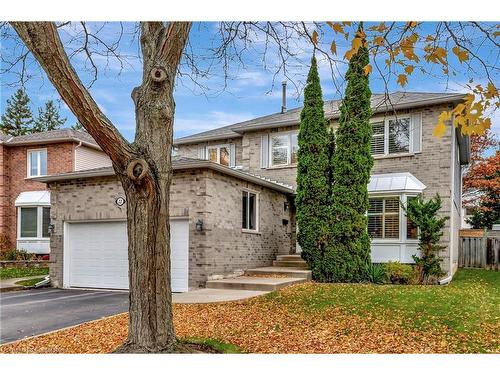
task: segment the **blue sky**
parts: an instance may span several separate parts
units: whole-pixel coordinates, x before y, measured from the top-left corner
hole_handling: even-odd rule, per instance
[[[224,74],[221,66],[216,64],[211,68],[210,76],[198,80],[199,84],[210,89],[201,89],[188,78],[186,67],[182,70],[184,74],[178,78],[175,92],[176,110],[174,129],[175,138],[279,111],[281,106],[281,82],[286,78],[288,82],[288,108],[301,106],[301,90],[305,81],[312,49],[312,44],[304,40],[293,41],[292,46],[298,57],[289,60],[287,78],[281,71],[274,75],[279,60],[275,48],[271,46],[264,60],[263,53],[264,42],[261,36],[255,35],[251,46],[242,56],[244,66],[234,60],[229,65],[230,78],[225,88]],[[142,76],[141,61],[137,57],[139,47],[133,23],[123,25],[125,32],[119,45],[119,52],[128,56],[123,69],[117,59],[98,57],[99,76],[90,90],[100,107],[127,139],[133,140],[135,124],[133,104],[130,95],[133,88],[139,85]],[[217,23],[195,23],[190,34],[190,44],[199,61],[199,66],[205,67],[210,63],[209,56],[213,56],[211,49],[218,41]],[[431,77],[415,72],[410,79],[406,91],[465,91],[464,83],[468,81],[468,75],[459,74],[448,82],[442,77]],[[59,95],[31,58],[28,69],[33,76],[25,85],[32,102],[33,113],[49,99],[58,100]],[[342,86],[346,63],[338,63],[334,74],[324,59],[318,56],[324,99],[338,99],[339,93],[334,84]],[[6,101],[18,87],[8,85],[16,80],[15,73],[2,73],[0,102],[3,112]],[[104,40],[116,40],[120,27],[118,23],[94,23],[89,25],[94,31],[102,27],[100,34]],[[81,52],[74,55],[71,60],[84,83],[90,83],[89,63]],[[64,27],[60,33],[64,42],[78,36],[78,25]],[[371,87],[373,92],[381,92],[385,89],[381,78],[376,73],[371,75]],[[17,52],[14,39],[2,43],[2,55],[11,56]],[[62,102],[61,111],[67,119],[67,126],[74,124],[76,119]],[[337,46],[338,56],[342,57],[348,46],[346,41],[338,41]],[[320,38],[323,47],[328,50],[333,34],[326,34]],[[500,118],[496,112],[493,116],[493,130],[500,135]],[[396,84],[390,83],[389,90],[402,90]],[[433,25],[429,23],[424,29],[432,30]],[[71,53],[73,49],[69,47],[66,52]]]

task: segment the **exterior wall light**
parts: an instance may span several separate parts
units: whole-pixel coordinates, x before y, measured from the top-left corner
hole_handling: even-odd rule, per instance
[[[198,219],[195,225],[196,225],[196,230],[200,232],[204,231],[203,230],[203,221],[202,219]]]

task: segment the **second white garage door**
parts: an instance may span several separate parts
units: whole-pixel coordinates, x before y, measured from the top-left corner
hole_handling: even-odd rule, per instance
[[[117,289],[128,289],[128,270],[127,235],[126,222],[97,222],[67,223],[65,232],[66,240],[65,252],[64,287],[104,288]],[[187,220],[171,220],[171,279],[173,292],[184,292],[188,290],[188,241],[189,232]]]

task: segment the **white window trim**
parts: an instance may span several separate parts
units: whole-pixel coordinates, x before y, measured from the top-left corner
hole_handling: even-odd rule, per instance
[[[38,177],[45,176],[40,173],[41,169],[41,159],[42,158],[38,157],[37,164],[37,168],[38,174],[36,175],[31,175],[31,160],[32,154],[36,152],[39,153],[45,151],[45,152],[47,156],[47,170],[48,168],[48,157],[47,148],[41,148],[39,149],[28,149],[27,152],[27,178]]]
[[[50,208],[50,205],[23,205],[17,207],[17,240],[49,240],[51,236],[45,237],[42,236],[43,230],[43,208]],[[21,208],[37,208],[37,237],[21,237]]]
[[[231,155],[230,144],[217,144],[215,145],[207,145],[205,149],[206,157],[206,159],[210,161],[209,153],[209,149],[213,148],[217,149],[217,159],[216,163],[219,164],[220,164],[220,154],[221,148],[225,148],[228,150],[229,154],[229,158],[231,158]],[[229,166],[231,163],[231,161],[229,161]]]
[[[377,117],[370,119],[370,125],[373,126],[373,124],[383,122],[384,124],[384,136],[383,134],[384,142],[384,154],[371,154],[375,159],[380,158],[384,158],[406,156],[411,156],[415,154],[413,148],[414,144],[413,133],[413,128],[414,126],[411,113],[398,116],[394,115],[385,117]],[[408,118],[410,122],[409,137],[409,152],[389,153],[389,122],[396,120],[404,119]]]
[[[269,142],[268,148],[269,146],[268,154],[269,159],[268,163],[270,168],[296,167],[298,163],[291,163],[292,147],[292,135],[298,135],[298,130],[291,130],[293,131],[279,132],[269,134]],[[273,165],[273,156],[272,149],[273,151],[272,142],[273,138],[279,136],[288,136],[287,160],[286,164],[279,164]]]
[[[242,232],[245,233],[258,234],[260,229],[260,193],[254,190],[248,189],[242,189],[242,192],[245,192],[255,194],[256,198],[256,229],[248,229],[242,228]],[[247,218],[247,224],[249,221],[250,209],[249,211],[248,209]],[[249,207],[248,201],[247,203],[247,207]],[[243,206],[241,206],[242,211],[243,210]]]
[[[405,211],[401,206],[401,204],[405,207],[407,207],[408,198],[417,197],[417,194],[411,194],[395,192],[392,194],[370,194],[368,199],[375,198],[381,199],[394,198],[398,198],[400,203],[399,212],[399,239],[374,238],[370,238],[371,242],[377,244],[387,243],[396,244],[416,244],[419,242],[418,239],[407,239],[407,217]]]

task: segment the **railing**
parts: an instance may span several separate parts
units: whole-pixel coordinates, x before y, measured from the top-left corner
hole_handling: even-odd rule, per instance
[[[459,255],[459,267],[470,268],[500,269],[500,233],[497,231],[485,231],[482,236],[467,236],[464,232],[460,238]]]

